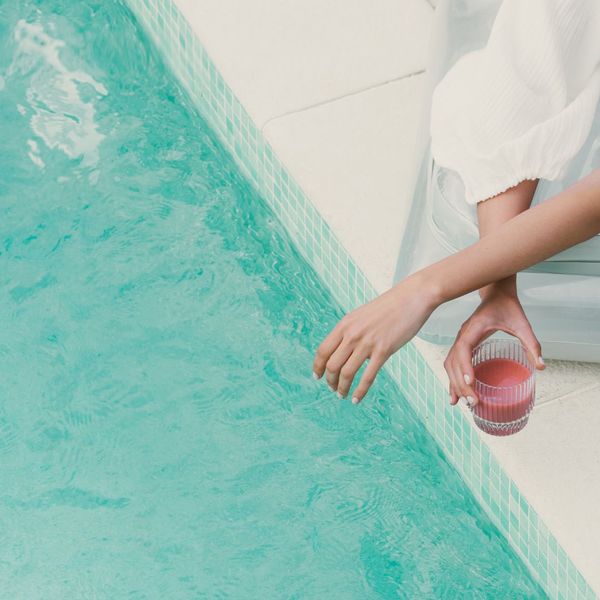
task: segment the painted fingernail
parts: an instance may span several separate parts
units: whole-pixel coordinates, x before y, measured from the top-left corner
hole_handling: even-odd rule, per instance
[[[464,374],[463,376],[466,384],[469,385],[471,384],[471,379],[469,375],[468,374]]]
[[[475,404],[474,398],[470,396],[467,396],[466,398],[466,402],[469,408],[472,408]]]
[[[343,398],[342,394],[338,391],[337,390],[336,394],[338,398],[338,399],[342,399]]]
[[[545,365],[545,364],[544,360],[542,356],[539,356],[538,359],[539,364],[544,365]]]
[[[317,373],[313,371],[312,373],[312,377],[316,380],[320,379],[320,377]]]
[[[355,405],[359,403],[360,402],[359,398],[355,397],[352,398],[352,403]]]

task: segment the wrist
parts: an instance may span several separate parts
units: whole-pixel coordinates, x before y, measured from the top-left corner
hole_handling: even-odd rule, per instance
[[[444,296],[442,286],[430,272],[429,274],[426,269],[417,272],[411,275],[404,280],[405,284],[410,286],[415,289],[421,299],[423,305],[427,308],[430,313],[432,312],[447,300]]]
[[[516,297],[518,296],[516,283],[517,279],[515,274],[506,278],[488,285],[480,289],[479,293],[481,300],[485,300],[492,296],[497,295]]]

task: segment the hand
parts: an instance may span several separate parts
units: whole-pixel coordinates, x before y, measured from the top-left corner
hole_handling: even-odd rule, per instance
[[[370,360],[357,387],[352,395],[352,402],[357,405],[364,397],[374,380],[380,368],[390,356],[415,335],[439,303],[434,294],[417,274],[404,280],[388,291],[372,301],[347,314],[328,335],[318,348],[313,365],[314,377],[321,378],[326,372],[326,379],[332,391],[337,391],[338,397],[346,397],[357,372],[365,361]]]
[[[472,385],[474,381],[474,373],[472,365],[472,351],[479,343],[497,331],[503,331],[512,335],[519,339],[525,348],[532,363],[540,370],[545,368],[541,353],[541,347],[519,301],[516,290],[516,278],[509,278],[498,283],[492,284],[481,290],[482,302],[473,314],[461,327],[444,363],[450,382],[449,391],[451,404],[456,405],[460,397],[464,397],[467,403],[472,406],[479,401]]]

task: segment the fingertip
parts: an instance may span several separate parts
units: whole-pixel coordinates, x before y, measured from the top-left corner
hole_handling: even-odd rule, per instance
[[[455,390],[455,389],[451,382],[449,392],[450,401],[450,405],[454,405],[457,404],[458,400],[458,395]]]
[[[545,364],[544,360],[541,355],[537,355],[529,351],[526,353],[528,354],[528,358],[533,365],[536,370],[544,370],[546,365]]]
[[[355,405],[359,404],[361,400],[361,399],[356,396],[352,397],[352,404]]]
[[[531,346],[525,346],[527,357],[537,370],[543,370],[545,367],[544,359],[541,356],[539,347],[532,349]]]
[[[465,399],[466,403],[469,408],[472,408],[477,405],[478,401],[477,397],[473,395],[468,395]]]

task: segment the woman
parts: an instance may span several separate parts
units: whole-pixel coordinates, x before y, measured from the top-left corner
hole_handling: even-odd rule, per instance
[[[353,403],[361,402],[385,360],[415,335],[438,305],[478,289],[482,303],[460,330],[444,364],[450,380],[450,402],[455,405],[462,396],[472,405],[478,401],[473,389],[472,348],[495,331],[502,330],[517,336],[528,350],[537,368],[544,369],[541,348],[520,305],[516,289],[516,273],[600,233],[600,169],[541,205],[529,210],[538,178],[559,179],[589,134],[600,95],[600,3],[595,0],[504,0],[499,10],[486,46],[461,58],[435,89],[431,121],[432,153],[439,165],[458,171],[465,185],[466,201],[477,205],[480,241],[468,248],[408,277],[383,295],[345,316],[319,347],[313,366],[315,377],[326,375],[327,382],[341,397],[345,397],[360,366],[368,359],[369,363],[352,397]]]

